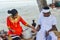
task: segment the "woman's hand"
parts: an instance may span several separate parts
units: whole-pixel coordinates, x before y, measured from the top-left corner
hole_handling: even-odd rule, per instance
[[[37,32],[36,29],[32,29],[32,30],[35,34]]]
[[[10,30],[13,32],[15,32],[15,30]]]
[[[28,24],[27,26],[33,29],[31,30],[36,33],[37,32],[35,28],[33,27],[35,26],[31,26]]]
[[[15,32],[15,30],[12,30],[9,26],[8,28],[11,32]]]
[[[16,31],[15,30],[9,29],[12,33]]]
[[[35,26],[31,26],[33,32],[36,33],[38,31],[33,27]]]

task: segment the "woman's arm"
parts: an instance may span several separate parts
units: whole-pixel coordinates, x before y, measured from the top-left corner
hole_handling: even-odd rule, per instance
[[[7,18],[7,26],[9,30],[10,28],[10,21],[8,16]]]
[[[28,24],[20,15],[20,21],[23,25],[27,26]]]
[[[33,32],[37,32],[35,28],[34,28],[35,27],[28,24],[27,27],[28,27],[32,28],[32,30]]]
[[[34,32],[35,31],[36,31],[34,27],[30,25],[21,17],[20,18],[21,23],[28,27],[32,28]]]

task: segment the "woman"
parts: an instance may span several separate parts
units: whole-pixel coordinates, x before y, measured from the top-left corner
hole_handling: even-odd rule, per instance
[[[7,17],[7,24],[9,31],[8,30],[8,35],[12,36],[12,39],[14,40],[18,40],[19,38],[19,36],[21,36],[23,31],[22,26],[21,28],[20,22],[24,25],[29,27],[33,29],[33,31],[35,31],[34,27],[29,25],[29,24],[26,23],[22,17],[18,15],[18,11],[15,9],[11,9],[13,10],[8,10],[8,14],[12,14],[11,15]]]

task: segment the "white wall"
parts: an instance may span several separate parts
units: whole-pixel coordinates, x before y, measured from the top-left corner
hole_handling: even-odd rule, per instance
[[[52,0],[46,0],[48,5],[52,3]]]

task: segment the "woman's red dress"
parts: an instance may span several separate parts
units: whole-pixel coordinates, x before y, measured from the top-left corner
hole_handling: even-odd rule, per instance
[[[27,24],[21,16],[20,16],[17,18],[16,19],[14,22],[12,18],[9,17],[11,16],[7,17],[7,27],[15,31],[13,32],[9,30],[8,33],[8,35],[14,34],[19,35],[21,35],[23,30],[21,24],[20,26],[20,21],[23,25],[27,26]]]

